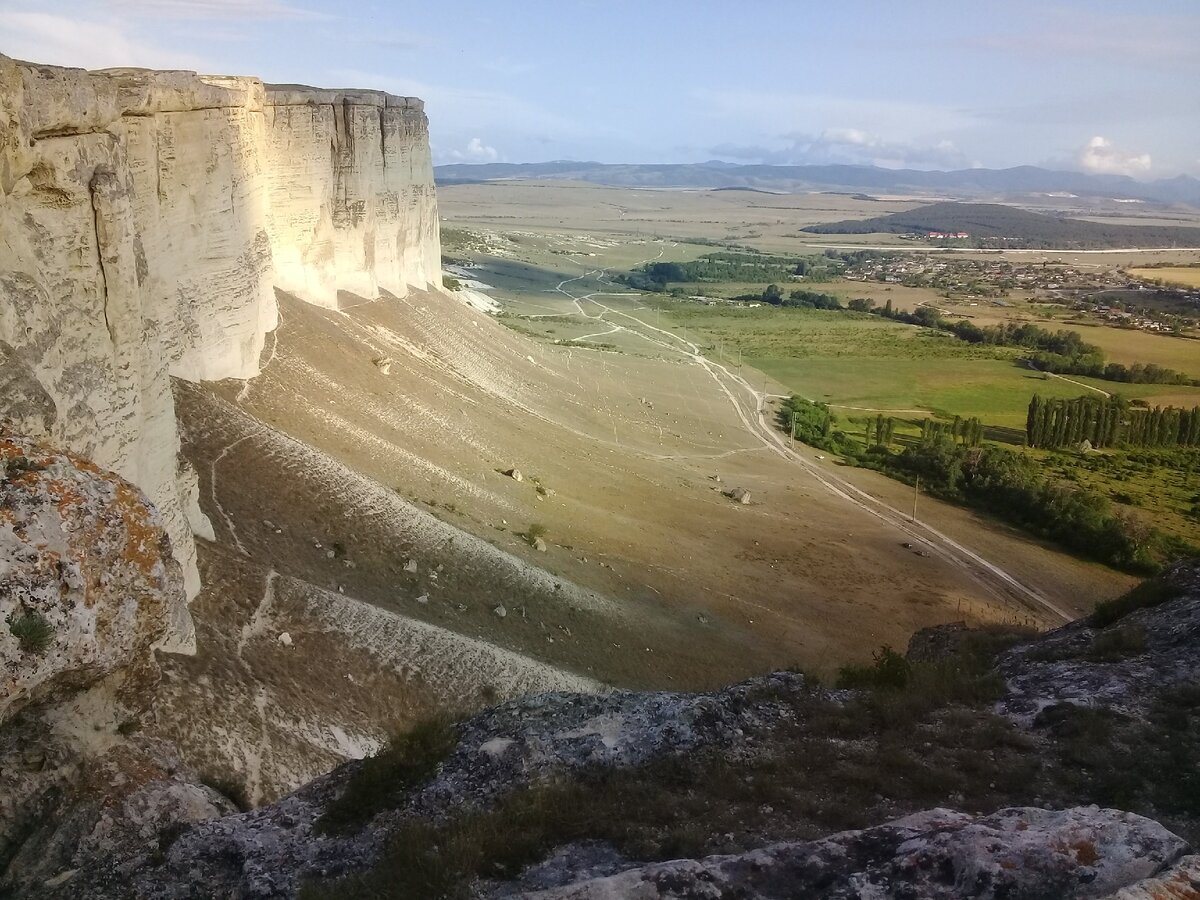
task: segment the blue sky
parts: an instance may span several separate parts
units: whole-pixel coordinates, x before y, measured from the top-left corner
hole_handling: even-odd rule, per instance
[[[425,98],[436,161],[536,161],[567,158],[619,162],[842,162],[930,168],[1031,164],[1153,177],[1200,173],[1200,1],[1056,2],[940,0],[807,2],[676,0],[571,0],[396,2],[357,0],[0,0],[0,53],[46,63],[89,67],[131,65],[257,75],[265,80],[384,89]]]

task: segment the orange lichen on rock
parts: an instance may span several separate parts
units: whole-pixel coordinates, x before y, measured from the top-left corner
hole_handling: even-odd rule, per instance
[[[118,671],[140,672],[154,665],[151,648],[164,638],[172,606],[185,607],[180,571],[155,509],[131,484],[71,454],[56,452],[19,436],[0,434],[0,572],[5,571],[5,590],[0,593],[0,620],[15,615],[37,616],[50,636],[38,649],[25,646],[7,629],[0,628],[0,720],[13,711],[62,691],[74,689]]]
[[[149,515],[149,507],[140,494],[127,483],[122,481],[116,485],[116,507],[124,523],[127,536],[124,557],[135,564],[147,575],[151,575],[161,563],[165,546],[169,547],[165,531],[151,522]]]

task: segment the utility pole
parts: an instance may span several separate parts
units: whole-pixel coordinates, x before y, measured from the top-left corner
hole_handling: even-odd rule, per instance
[[[919,493],[920,478],[918,474],[914,487],[913,511],[912,516],[912,522],[915,523],[917,514],[917,500]]]

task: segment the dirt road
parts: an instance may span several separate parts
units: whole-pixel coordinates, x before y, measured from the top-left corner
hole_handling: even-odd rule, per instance
[[[554,290],[570,298],[581,316],[593,321],[604,320],[614,327],[607,334],[623,331],[637,336],[659,348],[684,354],[705,370],[733,407],[743,428],[772,452],[795,463],[832,494],[882,520],[909,538],[958,567],[996,595],[1012,597],[1032,608],[1048,611],[1065,622],[1073,619],[1074,615],[1053,602],[1036,589],[1022,582],[1006,570],[928,524],[917,520],[864,491],[789,446],[787,441],[767,419],[767,400],[775,395],[757,389],[741,375],[704,356],[697,344],[648,322],[631,313],[608,306],[596,298],[608,295],[602,291],[576,295],[565,287],[592,277],[602,286],[617,287],[607,278],[607,269],[599,268],[560,282]],[[607,316],[620,317],[636,324],[637,328],[614,323]],[[582,305],[586,302],[599,308],[600,312],[588,313]],[[665,248],[646,262],[662,258]]]

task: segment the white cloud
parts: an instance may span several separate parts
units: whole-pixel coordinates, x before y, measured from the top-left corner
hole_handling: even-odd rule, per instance
[[[184,19],[237,19],[330,18],[326,15],[291,5],[283,0],[107,0],[107,5],[118,15],[135,14]]]
[[[700,90],[691,95],[698,103],[695,112],[697,118],[706,117],[719,124],[723,131],[780,133],[780,125],[793,127],[797,130],[837,132],[845,135],[861,131],[859,123],[870,123],[871,130],[904,141],[916,140],[921,133],[951,132],[978,124],[979,116],[971,111],[940,104],[803,93],[768,92],[741,90]]]
[[[200,59],[189,54],[164,50],[134,39],[119,26],[78,17],[36,12],[18,12],[6,10],[2,13],[5,31],[0,51],[11,57],[33,62],[91,69],[111,67],[134,66],[171,69],[188,68],[200,70],[205,68]]]
[[[777,165],[830,164],[870,165],[887,168],[948,169],[968,167],[970,161],[952,141],[944,140],[926,142],[888,140],[859,128],[830,128],[818,135],[794,134],[782,136],[786,143],[777,142],[767,146],[750,146],[720,145],[710,149],[717,156]]]
[[[1152,162],[1150,153],[1128,152],[1114,146],[1110,140],[1102,136],[1093,136],[1079,152],[1076,161],[1081,168],[1088,172],[1100,174],[1137,175],[1147,173],[1151,168]]]
[[[480,163],[495,162],[500,158],[498,152],[494,147],[484,144],[480,138],[472,137],[464,149],[452,149],[440,155],[447,160],[458,162]]]

